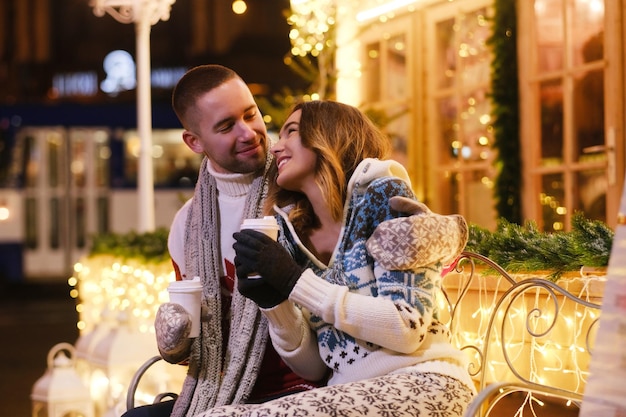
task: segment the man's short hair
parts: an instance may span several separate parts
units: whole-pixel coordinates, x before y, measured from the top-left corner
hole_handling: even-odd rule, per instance
[[[183,75],[174,88],[172,95],[172,106],[178,118],[183,126],[187,129],[187,113],[190,108],[194,106],[199,97],[228,81],[234,78],[240,78],[236,72],[229,68],[216,64],[208,64],[195,67],[189,70]]]

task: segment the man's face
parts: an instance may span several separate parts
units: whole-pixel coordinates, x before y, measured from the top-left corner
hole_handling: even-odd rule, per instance
[[[188,115],[189,129],[183,132],[183,140],[195,152],[207,155],[216,171],[226,173],[249,173],[260,169],[265,163],[268,141],[266,128],[259,110],[249,89],[242,80],[235,78],[224,83],[199,98],[194,108],[190,110]]]

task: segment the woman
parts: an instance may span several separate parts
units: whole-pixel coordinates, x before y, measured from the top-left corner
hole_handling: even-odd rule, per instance
[[[234,235],[239,292],[259,303],[270,324],[270,336],[277,351],[295,372],[306,379],[315,380],[329,372],[328,386],[254,406],[233,406],[216,409],[206,415],[378,415],[387,411],[394,415],[461,416],[475,391],[461,352],[450,344],[448,330],[438,320],[435,296],[440,287],[442,262],[456,256],[464,244],[455,246],[455,253],[444,253],[427,265],[414,265],[404,271],[393,267],[406,261],[386,254],[384,263],[371,256],[372,235],[379,224],[399,215],[389,207],[389,196],[402,196],[414,199],[407,173],[401,165],[393,161],[383,161],[389,151],[389,141],[357,108],[331,101],[313,101],[297,105],[280,131],[279,140],[272,149],[278,169],[276,184],[267,199],[277,213],[281,232],[278,243],[255,231],[245,230]],[[247,278],[253,272],[260,274],[260,279]],[[424,216],[431,214],[425,207]]]

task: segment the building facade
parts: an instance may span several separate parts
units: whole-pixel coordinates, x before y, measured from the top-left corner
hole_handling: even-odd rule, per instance
[[[172,86],[185,68],[213,61],[235,68],[259,96],[270,96],[286,87],[303,87],[302,80],[282,62],[291,47],[286,15],[304,6],[312,17],[324,18],[326,9],[336,14],[332,20],[337,99],[358,106],[377,116],[394,142],[394,156],[408,168],[416,195],[438,213],[460,213],[471,223],[493,230],[498,221],[494,184],[503,165],[494,145],[492,82],[493,50],[488,46],[497,0],[250,0],[245,15],[233,15],[229,0],[178,0],[172,7],[170,19],[153,26],[151,36],[156,225],[166,227],[183,199],[189,196],[199,160],[180,141],[180,127],[169,105]],[[91,235],[107,232],[128,232],[137,224],[136,186],[138,143],[135,108],[136,92],[122,75],[111,85],[106,61],[115,50],[114,69],[124,62],[133,64],[135,35],[133,25],[123,25],[109,16],[97,17],[85,0],[0,0],[0,269],[8,279],[67,276],[74,262],[88,250]],[[523,219],[535,221],[542,230],[568,230],[576,210],[615,226],[624,180],[625,63],[624,58],[626,4],[621,0],[519,0],[515,2],[519,97],[520,143],[522,165],[520,187]],[[320,21],[319,31],[327,30],[330,22]]]
[[[494,0],[349,1],[345,0],[338,19],[338,99],[362,106],[373,107],[385,112],[391,122],[387,127],[397,146],[397,156],[408,168],[418,195],[436,211],[463,214],[470,222],[489,228],[495,227],[497,219],[493,186],[499,168],[499,159],[494,147],[491,93],[492,50],[487,44],[495,11]],[[543,230],[569,230],[573,213],[582,210],[588,218],[599,219],[615,227],[624,180],[624,19],[626,7],[622,1],[596,0],[518,0],[516,4],[521,157],[522,161],[521,197],[523,218],[535,221]]]

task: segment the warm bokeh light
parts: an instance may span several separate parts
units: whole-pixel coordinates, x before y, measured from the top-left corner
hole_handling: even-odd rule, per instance
[[[234,0],[232,4],[232,9],[235,14],[239,15],[244,14],[247,10],[247,5],[245,1],[241,0]]]
[[[505,314],[502,308],[498,312],[495,330],[489,339],[489,355],[484,377],[486,383],[509,381],[517,381],[503,353],[503,346],[509,356],[513,368],[525,378],[545,385],[558,387],[582,394],[589,374],[588,368],[590,360],[589,343],[593,344],[595,333],[592,327],[599,315],[599,311],[567,300],[562,296],[558,296],[559,307],[555,315],[554,301],[545,290],[532,289],[510,303],[510,307]],[[486,345],[485,335],[492,315],[499,299],[510,286],[503,277],[479,271],[463,301],[457,308],[454,324],[450,326],[455,346],[474,346],[483,350]],[[601,303],[604,276],[581,275],[562,278],[559,285],[581,299],[588,302]],[[444,283],[449,296],[454,301],[468,273],[453,271],[446,276]],[[438,303],[445,322],[450,319],[445,299],[441,298]],[[480,363],[475,351],[467,348],[471,363]],[[517,282],[537,275],[512,274]],[[531,337],[531,331],[538,335],[545,331],[545,336]]]
[[[292,13],[287,20],[292,27],[289,35],[292,45],[291,53],[296,56],[305,56],[307,55],[318,56],[321,51],[325,49],[329,40],[327,34],[335,24],[335,5],[334,1],[328,0],[310,0],[306,1],[298,0],[291,0],[291,7]]]
[[[129,259],[125,260],[106,255],[100,255],[84,259],[74,265],[75,274],[67,281],[75,284],[78,291],[76,295],[77,301],[81,307],[80,320],[85,322],[85,331],[90,331],[102,318],[102,312],[106,310],[116,313],[129,312],[131,327],[146,332],[153,332],[153,322],[159,305],[168,300],[167,287],[170,281],[176,279],[169,260],[159,263],[145,263],[140,260]]]
[[[5,205],[1,205],[0,208],[0,221],[8,220],[10,216],[10,212],[7,206]]]
[[[154,321],[159,305],[169,300],[167,287],[175,278],[169,259],[158,263],[135,259],[128,259],[107,255],[94,255],[82,259],[74,265],[74,275],[68,279],[71,294],[76,300],[76,310],[80,317],[76,325],[81,335],[75,346],[79,353],[82,378],[89,387],[97,409],[96,416],[120,415],[115,410],[125,405],[127,389],[134,373],[151,357],[157,353],[154,331]],[[145,374],[135,397],[136,405],[149,404],[160,393],[180,390],[186,371],[185,367],[163,363],[154,365],[155,369]]]

